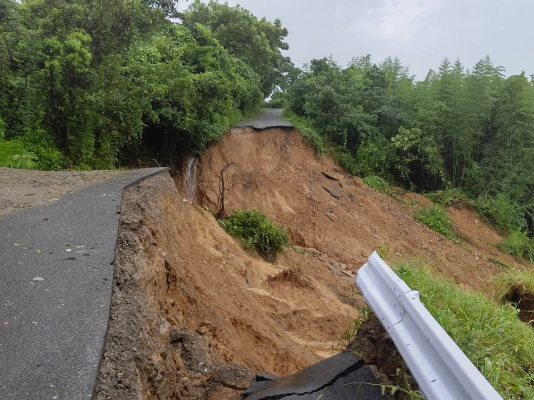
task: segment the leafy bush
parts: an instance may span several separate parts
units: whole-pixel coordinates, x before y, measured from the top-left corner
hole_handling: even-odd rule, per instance
[[[35,169],[38,164],[38,159],[36,155],[32,152],[24,150],[19,154],[14,155],[8,164],[8,167],[12,168],[21,169]]]
[[[453,188],[449,189],[441,190],[435,192],[427,193],[424,195],[435,203],[440,204],[446,206],[452,206],[458,200],[463,200],[471,203],[467,196],[463,194],[459,188]]]
[[[268,219],[266,215],[254,209],[247,209],[233,212],[230,216],[224,223],[225,230],[230,234],[240,237],[243,241],[246,247],[255,248],[258,253],[270,261],[274,261],[278,253],[282,252],[284,246],[288,246],[288,237],[284,228],[278,224]]]
[[[494,197],[480,197],[476,200],[475,204],[480,213],[482,214],[504,231],[509,232],[519,229],[522,229],[527,225],[524,217],[524,210],[517,204],[513,202],[507,194],[499,193]]]
[[[415,215],[415,218],[426,225],[431,229],[446,236],[449,239],[457,242],[458,240],[454,233],[456,229],[455,229],[454,225],[449,217],[445,211],[440,206],[429,207],[423,208],[420,212]]]
[[[382,178],[377,176],[369,176],[365,178],[363,178],[363,182],[372,188],[380,192],[388,194],[391,193],[391,185]]]
[[[532,263],[534,262],[534,239],[528,237],[527,234],[519,230],[514,230],[508,237],[506,240],[499,244],[499,248],[504,252],[512,255],[518,258],[528,260]]]
[[[384,138],[379,137],[372,141],[366,141],[361,144],[357,151],[356,158],[358,161],[358,173],[363,176],[374,175],[387,176],[389,168],[392,162],[391,143]]]
[[[465,291],[451,282],[434,278],[425,266],[419,266],[412,262],[400,265],[396,272],[412,288],[419,291],[423,302],[428,310],[494,387],[506,399],[534,399],[534,329],[517,319],[517,312],[512,306],[499,304],[478,293]]]
[[[302,134],[304,138],[308,141],[313,144],[315,151],[318,155],[322,155],[325,151],[323,140],[321,136],[312,126],[311,122],[303,118],[298,116],[294,113],[287,109],[283,110],[283,118],[293,123]]]
[[[14,156],[21,154],[24,150],[24,146],[21,140],[0,140],[0,167],[9,167],[12,161]]]

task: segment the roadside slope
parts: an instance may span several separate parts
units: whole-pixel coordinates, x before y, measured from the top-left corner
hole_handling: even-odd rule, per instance
[[[501,272],[501,268],[487,260],[497,257],[512,265],[519,263],[512,257],[502,253],[492,246],[502,239],[471,210],[450,209],[452,216],[467,239],[458,245],[413,219],[413,212],[421,205],[416,203],[403,204],[386,195],[371,189],[358,178],[347,175],[327,156],[318,159],[298,131],[290,129],[273,129],[260,132],[245,128],[234,130],[209,149],[201,158],[198,199],[202,206],[215,210],[217,202],[217,174],[228,162],[238,163],[239,167],[231,168],[227,174],[227,186],[232,188],[226,195],[226,212],[253,207],[265,213],[289,229],[292,242],[301,246],[316,249],[347,265],[351,271],[356,271],[367,259],[369,255],[380,247],[389,248],[389,257],[394,260],[417,257],[427,260],[440,272],[460,283],[487,292],[488,282],[494,274]],[[428,200],[412,193],[411,200],[422,203]],[[326,189],[341,197],[336,199]],[[323,172],[336,179],[328,179]]]

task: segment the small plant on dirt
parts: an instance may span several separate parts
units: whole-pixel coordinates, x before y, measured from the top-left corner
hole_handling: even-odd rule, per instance
[[[467,291],[450,281],[433,277],[428,268],[423,264],[415,262],[408,262],[399,266],[396,272],[412,289],[419,291],[423,302],[428,310],[486,378],[506,400],[534,398],[534,330],[517,318],[517,311],[509,305],[496,302],[477,292]]]
[[[459,241],[455,234],[456,230],[452,221],[447,214],[440,206],[434,206],[430,207],[423,208],[420,212],[415,215],[415,219],[423,223],[433,230],[437,232],[442,234],[452,241],[459,242]]]
[[[529,269],[525,270],[520,270],[513,267],[511,270],[505,273],[501,274],[495,276],[494,281],[496,299],[500,301],[506,298],[512,287],[524,286],[526,290],[534,293],[534,271]]]
[[[268,219],[266,215],[254,209],[247,209],[233,212],[224,224],[224,229],[230,234],[240,237],[247,248],[255,248],[257,252],[269,261],[274,261],[278,253],[282,252],[284,247],[288,245],[288,236],[284,228],[275,222]]]
[[[357,337],[357,333],[363,322],[367,320],[369,316],[372,312],[371,308],[367,305],[364,306],[358,309],[358,317],[345,331],[342,336],[342,342],[345,347],[353,341]]]
[[[391,260],[390,259],[390,255],[391,249],[390,251],[390,246],[388,243],[382,242],[384,243],[379,243],[377,247],[377,252],[380,257],[385,261]]]
[[[503,268],[508,269],[512,268],[509,264],[502,260],[502,259],[494,257],[488,257],[488,262],[490,262],[494,264]]]
[[[498,245],[499,249],[506,253],[510,254],[520,259],[527,260],[534,264],[534,239],[528,237],[527,234],[518,230],[516,230],[511,233],[507,239]]]
[[[313,287],[312,283],[304,277],[300,270],[291,269],[287,269],[277,274],[269,277],[266,282],[271,286],[283,283],[287,283],[293,286],[308,289],[312,289]]]
[[[301,255],[306,256],[308,255],[308,252],[303,248],[301,248],[291,245],[292,250]]]
[[[462,200],[468,202],[470,202],[468,198],[462,193],[460,189],[456,188],[450,188],[452,189],[447,189],[433,192],[424,194],[425,196],[437,204],[443,205],[448,207],[454,205],[457,201]]]
[[[391,193],[391,185],[382,178],[377,176],[369,176],[364,178],[363,177],[363,182],[372,188],[382,193],[386,193],[387,194]]]

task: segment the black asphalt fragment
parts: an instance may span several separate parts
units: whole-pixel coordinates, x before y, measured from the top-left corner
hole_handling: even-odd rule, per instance
[[[349,352],[343,352],[304,369],[287,377],[258,381],[252,384],[243,394],[243,400],[295,399],[304,400],[354,400],[358,399],[375,400],[383,399],[380,387],[370,369],[365,366],[361,358]]]
[[[21,210],[0,220],[0,399],[28,399],[91,399],[108,323],[114,267],[113,266],[122,194],[125,188],[153,175],[167,171],[166,167],[130,171],[67,195],[48,206],[38,206]]]

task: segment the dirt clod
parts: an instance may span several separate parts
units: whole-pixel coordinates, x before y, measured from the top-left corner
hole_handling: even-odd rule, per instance
[[[509,289],[504,298],[504,299],[512,304],[518,308],[519,312],[518,317],[524,322],[534,326],[534,293],[528,290],[525,286],[521,285],[514,285]]]

